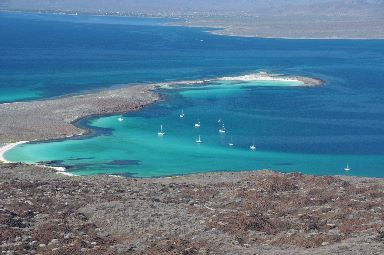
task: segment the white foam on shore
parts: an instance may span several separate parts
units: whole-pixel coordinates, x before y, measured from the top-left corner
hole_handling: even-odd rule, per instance
[[[34,165],[46,168],[55,169],[53,170],[57,171],[57,174],[60,174],[68,176],[78,176],[71,173],[66,172],[66,168],[65,167],[61,167],[49,166],[41,164],[34,164]]]
[[[63,171],[65,172],[57,172],[57,174],[61,174],[62,175],[74,177],[75,176],[79,176],[77,175],[73,174]]]
[[[124,178],[124,177],[117,175],[110,174],[106,176],[117,178]]]
[[[217,79],[217,80],[226,81],[274,81],[293,82],[300,82],[301,84],[301,81],[293,77],[284,76],[276,74],[269,74],[265,72],[261,72],[257,73],[251,74],[246,75],[229,77],[222,77]]]
[[[178,85],[202,85],[213,82],[218,81],[236,81],[241,82],[264,81],[270,81],[291,82],[295,82],[303,85],[303,81],[302,81],[296,77],[270,73],[264,72],[258,72],[244,75],[236,76],[230,76],[214,78],[210,79],[198,80],[190,80],[170,82],[159,83],[155,85],[157,85],[164,89],[168,89]]]
[[[0,161],[4,163],[15,163],[17,162],[12,162],[8,160],[4,157],[4,154],[8,151],[19,145],[24,144],[30,142],[28,141],[18,141],[20,142],[10,143],[6,144],[0,147]],[[30,164],[33,165],[53,169],[58,172],[56,173],[58,174],[62,174],[68,176],[78,176],[67,172],[65,167],[59,167],[49,166],[41,164]]]

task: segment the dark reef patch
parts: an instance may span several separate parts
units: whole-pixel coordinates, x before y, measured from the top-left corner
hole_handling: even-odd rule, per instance
[[[139,160],[115,160],[111,161],[107,163],[104,164],[107,165],[114,165],[118,166],[125,165],[140,165],[141,163],[141,161]]]
[[[70,158],[67,160],[76,161],[81,160],[85,160],[94,159],[94,157],[81,157],[77,158]]]

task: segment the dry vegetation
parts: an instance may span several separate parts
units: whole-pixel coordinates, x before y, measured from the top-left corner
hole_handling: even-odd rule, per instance
[[[0,165],[0,251],[4,254],[294,254],[381,254],[384,250],[384,181],[380,179],[345,177],[318,177],[299,174],[283,174],[267,171],[204,174],[170,178],[148,179],[131,179],[106,176],[84,177],[65,177],[45,168],[13,164]]]

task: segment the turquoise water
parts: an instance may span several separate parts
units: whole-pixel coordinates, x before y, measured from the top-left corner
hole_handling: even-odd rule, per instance
[[[384,40],[289,40],[229,37],[213,35],[200,28],[170,27],[164,25],[168,20],[159,19],[48,15],[24,13],[0,13],[0,102],[42,99],[123,84],[150,83],[185,80],[196,80],[253,73],[260,71],[317,77],[326,81],[326,86],[314,88],[298,88],[295,83],[277,82],[216,82],[203,87],[182,86],[172,89],[162,89],[163,101],[136,113],[128,113],[122,122],[117,121],[118,116],[90,119],[85,124],[97,128],[97,136],[81,139],[21,145],[5,154],[9,160],[33,162],[48,161],[49,165],[68,166],[68,171],[78,174],[93,174],[106,173],[130,176],[161,176],[206,171],[241,170],[266,168],[284,171],[299,171],[316,174],[343,174],[384,177],[384,110],[383,91],[384,69]],[[227,133],[220,136],[218,118],[225,122]],[[162,123],[167,134],[161,138],[156,135]],[[198,118],[203,125],[198,131],[192,126]],[[249,151],[249,147],[253,140],[258,148],[256,152]],[[204,143],[198,146],[194,141],[200,134]],[[186,115],[182,121],[178,116],[182,108]],[[349,172],[342,170],[348,162],[351,168]],[[236,145],[232,148],[227,145],[231,138]]]
[[[287,120],[270,119],[257,109],[253,108],[254,104],[249,100],[249,107],[239,107],[236,101],[250,94],[265,90],[283,89],[289,94],[294,90],[309,90],[297,86],[295,82],[262,81],[241,83],[224,81],[205,86],[185,86],[159,91],[168,99],[164,102],[150,107],[137,114],[128,114],[121,123],[117,119],[122,116],[115,116],[93,119],[88,124],[92,126],[112,131],[87,139],[62,141],[47,143],[22,145],[6,154],[6,158],[13,161],[19,160],[34,163],[38,162],[51,164],[57,166],[67,166],[70,172],[78,175],[101,174],[114,174],[139,177],[178,175],[205,171],[227,171],[265,169],[272,169],[282,171],[300,171],[305,173],[330,175],[349,174],[367,176],[381,176],[382,171],[378,171],[384,163],[383,155],[353,155],[353,152],[342,154],[315,154],[300,152],[284,152],[287,147],[298,148],[297,142],[307,145],[313,143],[313,149],[326,144],[334,147],[336,143],[331,140],[341,137],[328,135],[324,137],[302,137],[302,126],[311,126],[293,120],[287,131]],[[225,123],[226,134],[219,134],[220,123]],[[165,134],[162,138],[157,133],[161,124],[164,128]],[[346,173],[343,169],[348,161],[352,170]],[[200,134],[203,143],[198,145],[195,141]],[[257,151],[251,151],[249,147],[255,142]],[[195,128],[194,125],[198,120],[202,123],[200,128]],[[179,117],[182,108],[185,114],[184,118]],[[340,142],[348,145],[347,138]],[[292,130],[296,124],[298,130]],[[235,146],[228,146],[231,141]],[[310,88],[315,90],[320,88]]]

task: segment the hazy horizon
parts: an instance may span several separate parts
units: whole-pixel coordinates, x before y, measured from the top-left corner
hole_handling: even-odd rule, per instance
[[[384,16],[384,0],[336,0],[332,1],[328,0],[267,0],[263,1],[241,0],[197,0],[193,1],[185,0],[163,0],[159,1],[147,0],[136,1],[112,0],[39,0],[32,1],[28,0],[0,0],[0,8],[5,9],[56,10],[89,11],[90,12],[102,11],[127,12],[135,12],[145,14],[155,14],[156,12],[169,13],[174,13],[209,12],[218,14],[235,13],[241,12],[252,15],[301,15],[375,15]]]

